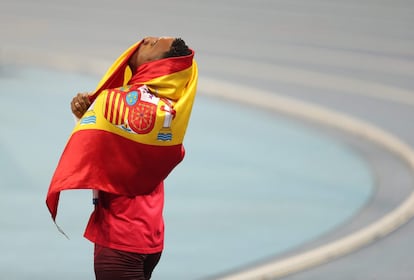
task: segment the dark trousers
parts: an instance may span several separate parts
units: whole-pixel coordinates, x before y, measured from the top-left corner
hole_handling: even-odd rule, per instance
[[[149,280],[153,271],[161,257],[161,253],[151,254],[141,254],[117,250],[104,247],[95,244],[94,261],[94,267],[96,280],[115,280],[119,279],[132,280]]]

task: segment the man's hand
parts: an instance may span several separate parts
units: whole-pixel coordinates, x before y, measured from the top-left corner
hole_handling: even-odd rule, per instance
[[[89,93],[78,93],[72,100],[71,105],[71,109],[74,115],[75,115],[79,120],[87,110],[91,104],[91,103],[88,97],[89,95]]]

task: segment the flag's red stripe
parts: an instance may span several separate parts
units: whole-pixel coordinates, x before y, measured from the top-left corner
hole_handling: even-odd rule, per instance
[[[122,99],[122,104],[123,106],[121,107],[120,118],[120,124],[123,124],[125,119],[125,116],[126,106],[123,100]]]
[[[157,78],[184,70],[192,66],[193,60],[193,53],[187,56],[174,57],[158,60],[143,64],[138,68],[139,72],[139,75],[134,76],[128,84],[142,83],[142,84],[153,79]]]
[[[109,104],[108,106],[109,102],[108,103],[110,94],[108,92],[106,99],[104,112],[104,116],[107,120],[109,116],[108,117],[109,106],[108,108]]]
[[[148,194],[159,184],[164,180],[177,164],[181,162],[184,156],[184,149],[182,145],[164,146],[157,146],[138,143],[115,134],[101,130],[81,130],[73,134],[65,148],[51,181],[47,198],[47,204],[54,219],[56,215],[57,207],[60,191],[72,189],[95,189],[122,195],[132,196]],[[93,164],[84,165],[88,161]]]

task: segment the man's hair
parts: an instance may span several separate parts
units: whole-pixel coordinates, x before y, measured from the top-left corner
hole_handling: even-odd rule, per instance
[[[164,54],[164,58],[172,57],[176,57],[189,55],[192,53],[191,51],[186,44],[185,41],[180,38],[176,38],[172,43],[170,50],[168,51]]]

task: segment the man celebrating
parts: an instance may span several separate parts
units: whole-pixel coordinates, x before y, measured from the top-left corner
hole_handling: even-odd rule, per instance
[[[193,50],[189,49],[181,38],[165,37],[147,37],[126,50],[114,63],[102,79],[94,93],[78,93],[71,102],[71,111],[79,119],[61,157],[50,184],[46,202],[53,219],[56,219],[60,191],[72,189],[93,189],[95,209],[91,216],[85,231],[85,237],[95,243],[94,262],[96,280],[123,279],[149,279],[160,258],[164,241],[164,224],[162,215],[164,199],[164,180],[184,156],[183,141],[195,96],[198,76]]]

